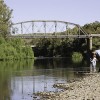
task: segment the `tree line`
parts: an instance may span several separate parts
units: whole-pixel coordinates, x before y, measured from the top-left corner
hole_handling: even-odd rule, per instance
[[[8,33],[9,35],[11,24],[11,20],[12,10],[7,6],[3,0],[0,0],[0,60],[7,60],[11,59],[9,60],[21,59],[34,58],[34,55],[31,47],[25,45],[25,41],[21,39],[13,39],[7,38]]]
[[[88,50],[87,40],[88,41],[87,39],[79,38],[74,38],[58,39],[47,39],[43,38],[45,39],[33,39],[31,42],[31,44],[33,44],[37,46],[34,48],[35,56],[39,56],[52,57],[71,57],[73,54],[73,52],[78,52],[82,54],[84,57]],[[83,26],[81,26],[84,30],[86,33],[91,34],[100,34],[100,22],[96,21],[92,23],[86,24]],[[93,38],[93,49],[100,49],[100,38]],[[66,30],[71,32],[69,33],[76,33],[77,35],[77,31],[78,32],[76,27],[75,27],[72,29]]]

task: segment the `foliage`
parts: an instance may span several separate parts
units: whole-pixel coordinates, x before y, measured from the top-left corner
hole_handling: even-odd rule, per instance
[[[82,54],[78,52],[73,52],[72,57],[72,61],[76,63],[81,62],[83,58]]]
[[[0,60],[5,60],[12,59],[10,60],[17,59],[30,58],[34,58],[33,52],[31,48],[31,47],[28,46],[26,47],[23,40],[21,39],[9,39],[6,37],[9,32],[11,24],[11,19],[10,21],[12,10],[11,11],[4,2],[3,0],[0,0]]]
[[[70,48],[72,44],[72,43],[71,39],[41,39],[37,42],[39,43],[36,43],[36,48],[34,49],[35,55],[36,56],[44,56],[51,57],[55,56],[53,57],[64,56],[64,57],[72,54],[69,53],[69,50],[72,51],[72,48]]]
[[[32,40],[35,41],[32,43],[36,45],[36,46],[35,50],[34,48],[35,56],[47,56],[51,57],[56,56],[56,57],[60,56],[65,57],[71,57],[72,53],[74,52],[78,52],[82,53],[82,56],[88,49],[88,44],[87,46],[88,40],[89,39],[74,38],[58,39],[47,39],[43,38],[45,39]],[[94,22],[89,24],[85,24],[84,26],[81,27],[85,30],[86,33],[91,34],[100,34],[100,22],[96,21]],[[100,38],[93,38],[93,48],[96,49],[100,49]],[[69,29],[67,30],[65,34],[69,33],[70,34],[78,34],[78,30],[77,27],[73,27],[75,28]],[[81,30],[80,33],[82,34]]]
[[[95,22],[88,24],[84,25],[83,28],[88,34],[100,34],[100,22],[96,21]],[[96,49],[100,49],[100,41],[99,43],[100,39],[100,38],[93,38],[93,48]]]
[[[0,56],[0,60],[5,60],[12,59],[10,60],[19,59],[34,58],[34,55],[31,47],[27,46],[25,46],[24,41],[23,41],[20,39],[10,39],[6,40],[2,37],[0,37],[1,38],[0,43],[0,53],[1,51]]]
[[[96,21],[94,22],[89,24],[85,24],[83,27],[84,30],[89,34],[100,34],[100,22]]]
[[[25,53],[24,58],[28,58],[26,59],[30,58],[34,58],[34,55],[31,47],[30,46],[26,46],[22,48],[22,51]]]
[[[10,8],[8,7],[7,6],[4,2],[3,0],[0,0],[0,36],[1,34],[4,38],[9,32],[11,21],[10,21],[12,10],[8,9]]]

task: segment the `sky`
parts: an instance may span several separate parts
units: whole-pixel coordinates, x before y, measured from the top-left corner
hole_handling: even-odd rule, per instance
[[[81,25],[83,25],[97,21],[100,21],[100,0],[4,0],[7,5],[10,9],[13,9],[12,18],[12,22],[14,23],[26,21],[35,20],[56,20],[70,22],[75,23]]]

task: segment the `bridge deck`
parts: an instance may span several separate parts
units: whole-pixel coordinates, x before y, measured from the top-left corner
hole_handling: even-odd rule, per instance
[[[100,34],[91,34],[89,35],[10,35],[7,37],[14,38],[23,38],[27,39],[34,38],[85,38],[96,37],[100,37]]]

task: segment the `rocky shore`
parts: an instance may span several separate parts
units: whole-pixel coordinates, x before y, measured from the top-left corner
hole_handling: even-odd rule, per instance
[[[54,87],[61,88],[64,90],[56,93],[52,92],[40,92],[35,95],[37,95],[41,97],[41,100],[100,100],[100,73],[92,73],[94,74],[84,75],[86,76],[82,79],[78,81],[75,81],[71,83],[61,84],[63,83],[54,84]]]

